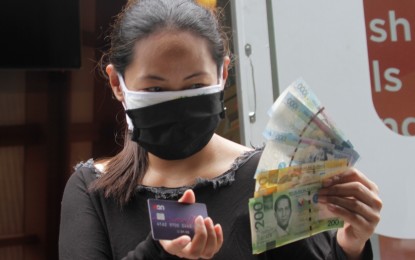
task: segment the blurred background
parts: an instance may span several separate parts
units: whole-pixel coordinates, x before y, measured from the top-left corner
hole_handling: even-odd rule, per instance
[[[119,102],[113,99],[111,90],[100,72],[99,61],[103,52],[108,48],[108,29],[114,17],[122,8],[126,1],[101,0],[60,0],[20,1],[9,0],[3,1],[0,11],[1,32],[0,85],[0,260],[29,260],[58,259],[57,250],[61,199],[65,184],[77,163],[92,158],[112,156],[121,148],[122,142],[120,137],[125,116],[123,109]],[[239,129],[235,83],[230,79],[226,96],[228,118],[221,123],[218,130],[222,135],[239,142]]]

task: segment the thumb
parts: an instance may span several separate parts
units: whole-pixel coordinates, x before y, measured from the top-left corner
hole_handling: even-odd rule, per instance
[[[162,246],[166,252],[170,253],[168,254],[176,255],[180,257],[181,257],[182,254],[181,253],[184,248],[191,242],[191,238],[189,236],[185,235],[184,235],[172,240],[161,240],[159,241]]]
[[[182,196],[178,201],[178,202],[183,203],[188,203],[190,204],[195,203],[195,195],[193,191],[194,190],[189,189],[187,190],[186,190]]]

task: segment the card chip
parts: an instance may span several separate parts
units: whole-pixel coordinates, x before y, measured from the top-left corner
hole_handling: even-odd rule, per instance
[[[157,220],[159,220],[164,221],[165,219],[165,214],[163,213],[157,213],[156,216]]]

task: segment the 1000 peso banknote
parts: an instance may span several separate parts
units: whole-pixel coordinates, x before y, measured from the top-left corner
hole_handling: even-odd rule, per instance
[[[290,86],[290,92],[300,100],[314,113],[318,113],[318,117],[328,126],[336,137],[337,140],[342,140],[346,142],[343,144],[350,148],[353,148],[353,146],[349,140],[346,140],[345,135],[341,131],[328,116],[324,107],[320,101],[305,81],[301,78],[292,83]]]
[[[354,148],[349,140],[347,140],[343,133],[337,128],[332,120],[328,116],[324,107],[308,85],[304,80],[300,78],[292,83],[290,85],[280,96],[268,112],[271,118],[275,116],[280,119],[276,112],[283,107],[283,111],[287,108],[296,111],[297,115],[304,120],[308,120],[311,116],[312,123],[319,127],[324,132],[326,136],[331,138],[333,142],[344,147]]]
[[[257,254],[310,236],[330,229],[335,229],[343,227],[344,222],[330,213],[324,204],[318,203],[318,191],[321,187],[321,182],[290,189],[285,191],[272,193],[271,195],[250,199],[249,206],[253,253]]]
[[[329,118],[320,119],[322,108],[316,111],[317,108],[309,108],[304,102],[303,97],[298,94],[298,84],[291,84],[293,85],[286,89],[276,101],[270,110],[270,119],[264,131],[264,136],[268,139],[262,156],[259,162],[257,172],[281,168],[299,164],[312,162],[322,160],[345,158],[349,160],[350,165],[353,165],[360,156],[353,148],[350,142],[336,129],[331,129],[335,125],[327,119]],[[309,101],[308,104],[313,105],[319,101],[313,98],[313,102]],[[307,88],[308,93],[312,93]]]

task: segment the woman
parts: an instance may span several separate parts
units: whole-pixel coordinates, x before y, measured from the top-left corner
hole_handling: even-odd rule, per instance
[[[113,28],[106,72],[115,97],[124,105],[127,116],[128,129],[123,150],[113,158],[80,164],[67,183],[63,199],[59,247],[61,259],[173,259],[178,258],[201,259],[345,259],[362,259],[371,258],[371,249],[368,240],[377,225],[382,204],[377,195],[377,187],[361,173],[354,169],[328,181],[320,193],[320,201],[328,204],[331,211],[346,221],[345,227],[335,232],[327,232],[257,255],[252,255],[249,217],[247,204],[254,191],[254,173],[261,153],[261,149],[253,149],[239,145],[214,134],[215,127],[223,116],[223,87],[227,78],[229,62],[226,41],[212,12],[201,7],[190,0],[144,0],[130,2],[119,16]],[[193,238],[185,235],[170,241],[156,241],[151,238],[147,206],[147,198],[173,199],[188,203],[201,202],[206,204],[210,217],[195,219],[195,234]]]

